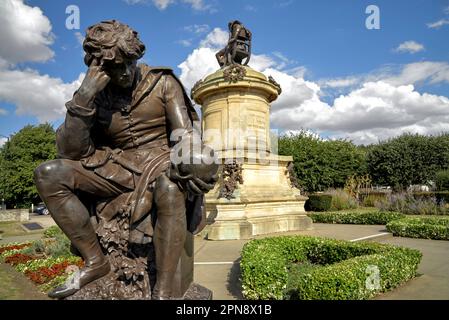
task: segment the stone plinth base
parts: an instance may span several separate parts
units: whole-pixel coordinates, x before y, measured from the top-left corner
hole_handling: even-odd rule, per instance
[[[282,232],[308,230],[312,229],[312,220],[306,216],[304,205],[307,198],[301,195],[299,190],[293,187],[290,182],[287,166],[293,159],[288,156],[271,155],[271,163],[261,163],[256,159],[248,156],[243,159],[242,168],[243,184],[239,184],[235,190],[232,199],[220,198],[220,190],[223,186],[223,180],[218,181],[216,188],[206,195],[206,209],[208,225],[202,233],[207,239],[214,240],[246,239],[259,235]]]
[[[214,240],[250,239],[254,236],[281,232],[294,231],[308,230],[312,229],[312,220],[305,215],[295,214],[296,215],[276,216],[272,216],[266,215],[262,217],[251,219],[215,221],[206,228],[207,239]]]

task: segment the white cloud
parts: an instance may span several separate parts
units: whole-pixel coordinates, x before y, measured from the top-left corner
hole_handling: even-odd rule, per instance
[[[255,6],[251,5],[245,5],[244,9],[247,11],[253,12],[257,12],[257,8]]]
[[[70,83],[64,83],[60,78],[53,78],[47,75],[40,75],[37,71],[29,69],[23,71],[5,69],[0,71],[0,100],[14,104],[16,107],[16,115],[29,115],[37,117],[39,122],[52,121],[58,119],[63,118],[65,114],[65,103],[70,100],[74,92],[80,85],[84,74],[81,74],[78,79]]]
[[[215,50],[205,47],[201,47],[196,49],[188,56],[186,60],[179,65],[178,66],[181,70],[180,80],[187,89],[189,91],[197,81],[203,78],[207,75],[217,70],[218,68],[218,64],[215,57]]]
[[[51,24],[48,18],[44,16],[40,8],[36,7],[31,7],[23,3],[23,0],[2,0],[0,3],[0,25],[2,29],[0,33],[0,57],[11,64],[27,61],[47,61],[53,57],[54,53],[48,46],[53,43],[53,36],[51,32]]]
[[[75,36],[77,40],[80,45],[84,45],[83,44],[85,37],[79,32],[75,32]]]
[[[414,41],[406,41],[402,43],[393,51],[395,51],[401,53],[407,52],[410,53],[417,53],[417,52],[425,50],[424,46]]]
[[[147,0],[124,0],[127,4],[131,5],[140,4],[147,3]]]
[[[296,129],[304,127],[315,129],[319,132],[332,132],[333,137],[349,138],[357,143],[370,143],[406,132],[417,132],[425,134],[438,133],[445,127],[449,128],[449,101],[447,97],[433,95],[425,93],[421,94],[414,90],[414,85],[399,86],[397,87],[382,81],[365,83],[362,88],[334,100],[333,105],[329,105],[321,101],[314,96],[310,99],[305,101],[298,100],[283,110],[273,112],[271,119],[274,124],[285,129]]]
[[[0,41],[7,44],[0,47],[0,101],[5,101],[15,105],[17,115],[29,115],[37,117],[40,122],[50,121],[62,118],[65,114],[65,102],[69,100],[79,85],[82,77],[70,83],[64,83],[61,79],[39,74],[36,70],[28,69],[22,70],[15,68],[15,62],[46,61],[53,57],[53,51],[48,47],[53,41],[51,34],[51,25],[48,19],[39,8],[26,5],[20,0],[7,0],[0,2],[2,32],[0,34]],[[0,109],[0,114],[4,114],[6,110]]]
[[[397,86],[410,84],[417,85],[426,84],[449,83],[449,63],[445,62],[422,61],[404,65],[392,66],[391,65],[374,71],[367,74],[355,75],[346,77],[323,79],[319,80],[318,83],[322,88],[329,88],[333,89],[338,88],[350,88],[355,89],[360,87],[363,83],[370,82],[383,81]]]
[[[77,32],[79,31],[75,32],[75,36],[77,41],[78,39],[78,43],[81,45],[83,45],[84,40],[84,36],[80,33],[82,32]]]
[[[206,3],[205,0],[180,0],[181,3],[183,3],[187,4],[191,6],[193,10],[198,11],[208,11],[211,13],[216,12],[216,8],[211,4]],[[152,0],[152,2],[158,9],[162,11],[166,9],[171,5],[177,3],[177,1],[175,0]],[[144,4],[148,3],[148,0],[124,0],[128,5]]]
[[[207,37],[200,42],[200,47],[204,47],[216,49],[221,49],[225,47],[229,39],[228,32],[220,28],[215,28],[206,36]]]
[[[327,135],[330,139],[339,138],[348,138],[359,144],[372,143],[407,132],[426,134],[436,134],[449,129],[449,101],[447,97],[418,92],[413,85],[425,82],[430,84],[441,83],[449,83],[449,64],[445,62],[436,62],[426,61],[413,63],[398,67],[394,73],[391,68],[384,68],[370,74],[323,80],[317,83],[304,79],[305,68],[299,66],[295,73],[279,69],[288,58],[279,53],[271,55],[253,55],[250,62],[251,67],[273,77],[282,86],[282,95],[272,104],[271,115],[271,126],[291,133],[303,129],[310,129],[317,133]],[[216,49],[224,47],[227,40],[226,31],[214,29],[202,42],[201,47],[194,50],[180,66],[181,70],[181,79],[189,90],[195,82],[218,69],[218,64],[215,58]],[[341,95],[329,103],[320,99],[323,94],[320,84],[327,88],[354,87],[347,94]]]
[[[435,22],[427,24],[428,28],[438,29],[445,25],[448,25],[449,23],[449,19],[441,19]]]
[[[0,138],[0,147],[4,147],[2,146],[7,142],[7,138],[1,137]]]
[[[291,65],[293,65],[297,63],[295,60],[290,59],[284,55],[280,52],[276,51],[277,52],[273,52],[273,55],[280,60],[281,63],[276,67],[279,69],[283,69],[288,66]]]
[[[205,0],[181,0],[181,1],[190,5],[194,10],[201,11],[208,11],[212,13],[217,11],[213,5],[205,3]]]
[[[197,25],[199,24],[195,24],[193,25],[185,26],[184,29],[186,31],[197,34],[200,34],[208,32],[210,29],[209,25],[205,24]]]
[[[190,39],[181,39],[183,40],[178,40],[177,43],[185,47],[190,47],[192,44],[192,40]]]
[[[0,115],[6,115],[8,113],[7,110],[0,108]]]
[[[382,75],[381,77],[384,81],[393,85],[415,84],[427,82],[431,84],[442,83],[449,83],[449,63],[445,62],[440,62],[425,61],[421,62],[412,63],[408,64],[403,67],[401,72],[397,75]]]
[[[284,8],[290,6],[292,4],[293,4],[294,1],[292,0],[288,0],[286,1],[282,1],[278,3],[277,2],[277,6],[282,7],[280,8]]]
[[[339,88],[350,87],[359,84],[361,80],[359,77],[353,76],[349,76],[351,77],[339,78],[329,79],[320,81],[322,86],[324,87],[335,88]]]
[[[175,2],[174,0],[152,0],[154,5],[160,10],[164,10],[171,4]]]

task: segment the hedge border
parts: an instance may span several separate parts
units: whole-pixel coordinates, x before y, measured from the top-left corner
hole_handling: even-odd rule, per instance
[[[286,290],[289,279],[289,267],[291,263],[310,261],[320,265],[301,276],[295,285],[297,298],[305,300],[353,300],[368,299],[380,292],[385,292],[394,288],[414,277],[422,257],[421,253],[417,250],[370,242],[356,242],[304,236],[284,236],[278,237],[253,240],[243,246],[241,263],[242,281],[242,293],[246,299],[284,299],[288,294]],[[373,266],[377,266],[380,276],[380,287],[371,290],[366,287],[367,269]]]
[[[406,217],[406,218],[394,221],[392,221],[386,225],[387,231],[393,233],[394,236],[398,236],[405,237],[426,239],[441,240],[449,240],[449,217],[418,217],[414,218],[410,217]]]
[[[396,212],[392,212],[380,211],[376,210],[376,211],[348,212],[330,212],[308,213],[307,215],[312,219],[314,223],[321,223],[344,224],[350,224],[373,225],[385,225],[390,222],[396,220],[400,219],[405,218],[404,214]]]

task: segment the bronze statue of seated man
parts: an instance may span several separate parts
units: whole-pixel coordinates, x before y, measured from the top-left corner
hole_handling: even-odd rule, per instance
[[[192,154],[190,158],[201,159],[199,166],[173,164],[170,154],[181,146],[185,138],[195,137],[194,123],[198,117],[180,82],[170,69],[153,67],[136,63],[144,55],[145,45],[138,39],[138,34],[126,25],[111,19],[89,27],[83,45],[88,71],[80,87],[74,94],[72,100],[66,103],[67,111],[64,123],[58,128],[56,140],[58,159],[44,163],[35,169],[35,182],[39,193],[57,224],[69,238],[75,248],[84,259],[85,265],[78,274],[78,286],[62,285],[49,293],[49,297],[62,298],[70,296],[89,283],[110,273],[111,266],[98,239],[96,226],[91,223],[89,208],[83,200],[86,196],[91,199],[111,200],[112,205],[101,219],[106,223],[117,214],[128,212],[129,221],[123,231],[128,235],[130,243],[154,243],[157,278],[151,294],[153,299],[169,299],[171,295],[172,281],[183,247],[188,228],[186,215],[199,216],[199,206],[189,206],[188,201],[201,199],[203,193],[209,191],[215,183],[218,166],[214,163],[207,164],[201,160],[214,152],[204,146],[203,153]],[[183,140],[178,136],[173,142],[170,135],[177,130],[183,130]],[[157,219],[148,216],[150,212],[156,212]]]
[[[225,48],[216,53],[216,58],[221,68],[234,64],[241,64],[248,65],[251,55],[251,41],[252,35],[250,31],[242,25],[241,21],[235,20],[228,23],[229,35],[228,43]],[[245,61],[243,64],[243,59]]]

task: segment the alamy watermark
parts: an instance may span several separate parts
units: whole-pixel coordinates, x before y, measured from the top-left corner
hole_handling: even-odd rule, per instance
[[[69,16],[66,18],[65,25],[68,30],[79,30],[80,28],[80,10],[78,6],[76,5],[70,5],[66,7],[65,13]]]
[[[380,271],[377,265],[370,265],[366,268],[365,273],[368,275],[365,281],[365,285],[366,289],[371,290],[369,291],[379,290],[381,289],[380,282]]]
[[[365,25],[368,30],[371,30],[375,29],[376,30],[380,29],[380,10],[378,6],[376,5],[370,5],[366,7],[365,12],[365,13],[370,15],[365,19]]]

